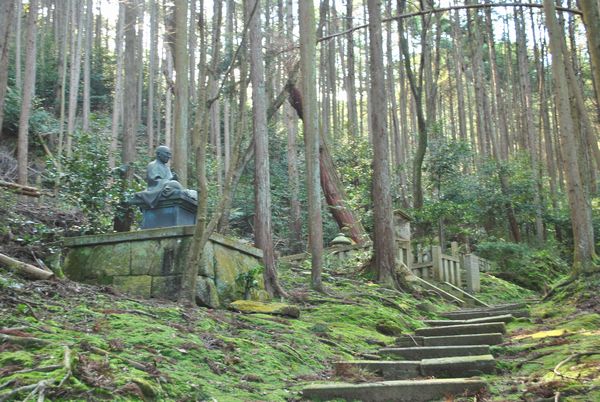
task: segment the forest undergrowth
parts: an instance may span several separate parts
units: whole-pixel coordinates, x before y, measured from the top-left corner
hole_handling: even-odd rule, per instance
[[[291,301],[300,307],[301,317],[296,319],[259,314],[246,315],[227,310],[187,309],[169,301],[133,299],[108,287],[99,287],[67,281],[26,281],[0,270],[0,368],[0,400],[21,400],[42,395],[49,400],[206,400],[229,401],[299,401],[301,388],[309,382],[339,380],[331,366],[335,360],[372,358],[378,348],[394,344],[394,336],[410,332],[422,325],[419,320],[435,318],[437,312],[455,308],[431,294],[406,294],[381,287],[356,274],[355,268],[337,266],[324,275],[327,294],[316,293],[307,287],[310,272],[301,265],[282,265],[282,284],[291,291]],[[536,401],[554,397],[560,392],[564,400],[594,400],[599,394],[600,340],[598,303],[574,305],[564,300],[559,303],[550,301],[535,305],[531,319],[522,319],[510,324],[508,341],[497,348],[500,363],[498,374],[489,377],[492,392],[484,398],[491,401],[515,400]],[[492,276],[484,275],[481,298],[493,304],[533,296],[531,292]],[[356,382],[376,379],[369,372],[355,372],[350,375]]]

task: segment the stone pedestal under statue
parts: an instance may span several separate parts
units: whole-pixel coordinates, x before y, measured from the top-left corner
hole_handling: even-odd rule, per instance
[[[134,203],[141,208],[143,217],[141,225],[141,229],[147,229],[176,226],[195,225],[196,221],[197,201],[182,192],[176,196],[160,199],[153,208],[143,203]]]

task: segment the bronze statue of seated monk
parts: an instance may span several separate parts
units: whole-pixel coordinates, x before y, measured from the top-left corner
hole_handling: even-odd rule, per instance
[[[154,208],[160,200],[178,197],[189,198],[193,200],[197,200],[197,195],[196,191],[184,189],[182,185],[177,180],[177,175],[173,173],[167,164],[171,158],[171,150],[166,146],[159,146],[156,150],[156,159],[148,164],[146,180],[148,186],[146,190],[134,194],[134,199],[130,202],[135,205],[143,205],[149,208]]]

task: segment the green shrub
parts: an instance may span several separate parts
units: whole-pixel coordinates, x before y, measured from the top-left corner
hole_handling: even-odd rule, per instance
[[[559,257],[556,250],[544,249],[536,250],[522,243],[515,243],[494,239],[477,244],[476,254],[491,261],[494,275],[519,285],[525,288],[537,291],[542,291],[564,274],[568,272],[568,264]]]

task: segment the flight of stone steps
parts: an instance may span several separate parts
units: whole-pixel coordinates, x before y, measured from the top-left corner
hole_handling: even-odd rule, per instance
[[[310,400],[328,400],[335,399],[369,401],[431,401],[444,400],[452,396],[472,396],[487,389],[487,382],[478,376],[495,372],[496,362],[490,351],[490,346],[502,343],[506,331],[505,324],[515,318],[528,316],[529,312],[525,303],[516,303],[480,308],[463,309],[442,314],[446,320],[429,320],[424,322],[428,327],[417,329],[414,335],[404,335],[397,339],[395,347],[384,348],[379,351],[382,360],[369,360],[336,362],[337,366],[355,367],[373,372],[383,377],[383,381],[360,383],[341,383],[317,384],[306,387],[303,391],[303,398]]]

